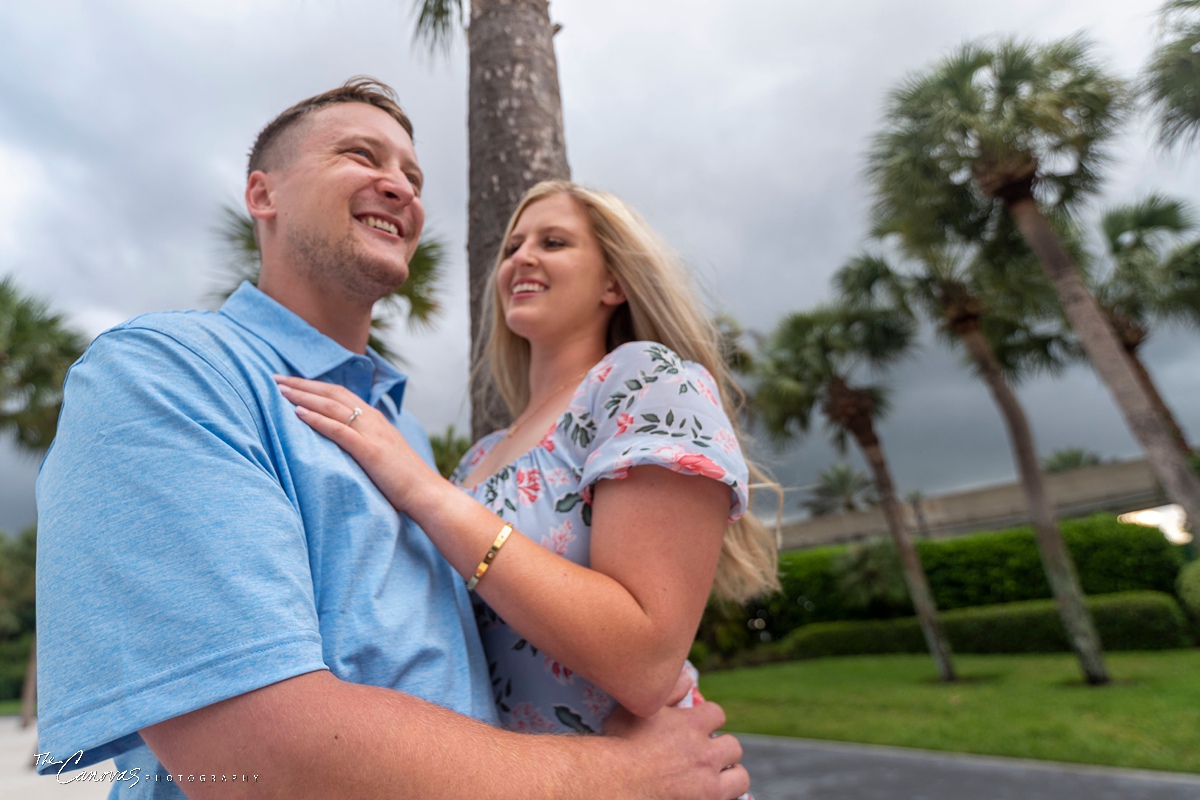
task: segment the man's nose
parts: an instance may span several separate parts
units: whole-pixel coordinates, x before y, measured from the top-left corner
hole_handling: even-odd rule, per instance
[[[416,198],[416,190],[409,178],[403,172],[389,171],[382,175],[377,184],[377,189],[389,199],[404,205],[411,203]]]

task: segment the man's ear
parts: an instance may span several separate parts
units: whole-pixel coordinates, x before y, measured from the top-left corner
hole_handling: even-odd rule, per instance
[[[247,181],[245,192],[245,200],[247,209],[251,217],[255,220],[265,220],[274,218],[278,212],[274,203],[273,182],[270,176],[259,169],[251,173]]]
[[[627,301],[625,293],[618,280],[613,276],[611,272],[607,273],[605,288],[601,296],[601,300],[602,304],[614,307],[619,306]]]

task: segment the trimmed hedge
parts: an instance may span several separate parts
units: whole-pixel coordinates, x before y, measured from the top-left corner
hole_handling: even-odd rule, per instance
[[[917,542],[917,547],[939,609],[943,610],[1051,598],[1032,528],[1027,526],[999,532]],[[1102,514],[1060,523],[1064,539],[1073,557],[1085,595],[1144,590],[1173,594],[1182,557],[1179,548],[1169,543],[1157,529],[1118,522],[1115,516]],[[910,616],[913,612],[911,605],[865,609],[848,609],[839,593],[833,563],[845,546],[786,552],[780,555],[782,592],[748,605],[739,616],[742,627],[757,617],[766,622],[761,631],[776,639],[799,627],[818,622]],[[702,641],[717,623],[710,619],[701,630]],[[726,610],[725,628],[739,615]]]
[[[918,548],[940,609],[949,609],[1051,597],[1031,526],[993,534],[918,544]],[[1085,594],[1095,595],[1137,590],[1172,593],[1183,556],[1156,528],[1122,523],[1109,514],[1062,522],[1063,537],[1073,557]]]
[[[964,609],[942,613],[939,617],[954,652],[984,654],[1059,652],[1071,650],[1053,600],[1038,600]],[[1165,649],[1188,646],[1187,621],[1173,597],[1159,592],[1123,592],[1087,599],[1104,648],[1108,651]],[[855,622],[816,623],[794,631],[783,641],[783,649],[793,658],[893,653],[921,653],[927,650],[915,616],[898,619]]]

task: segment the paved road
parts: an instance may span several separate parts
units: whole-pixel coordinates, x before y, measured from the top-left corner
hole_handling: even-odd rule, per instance
[[[940,753],[913,749],[843,744],[812,740],[740,735],[745,751],[744,761],[751,773],[755,800],[1200,800],[1200,776],[1148,771],[1085,767],[1051,762]]]
[[[1154,772],[1078,767],[1057,763],[946,754],[908,749],[854,745],[786,738],[742,736],[747,766],[752,772],[755,800],[1200,800],[1200,777]],[[18,729],[16,717],[0,717],[0,798],[16,800],[98,800],[107,796],[108,786],[96,784],[59,785],[53,777],[38,777],[26,767],[35,745],[35,731]]]

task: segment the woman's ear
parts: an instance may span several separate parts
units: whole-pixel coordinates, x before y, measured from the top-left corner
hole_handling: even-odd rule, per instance
[[[619,306],[627,301],[625,293],[618,280],[613,276],[611,272],[607,272],[605,287],[601,297],[602,304],[614,307]]]

